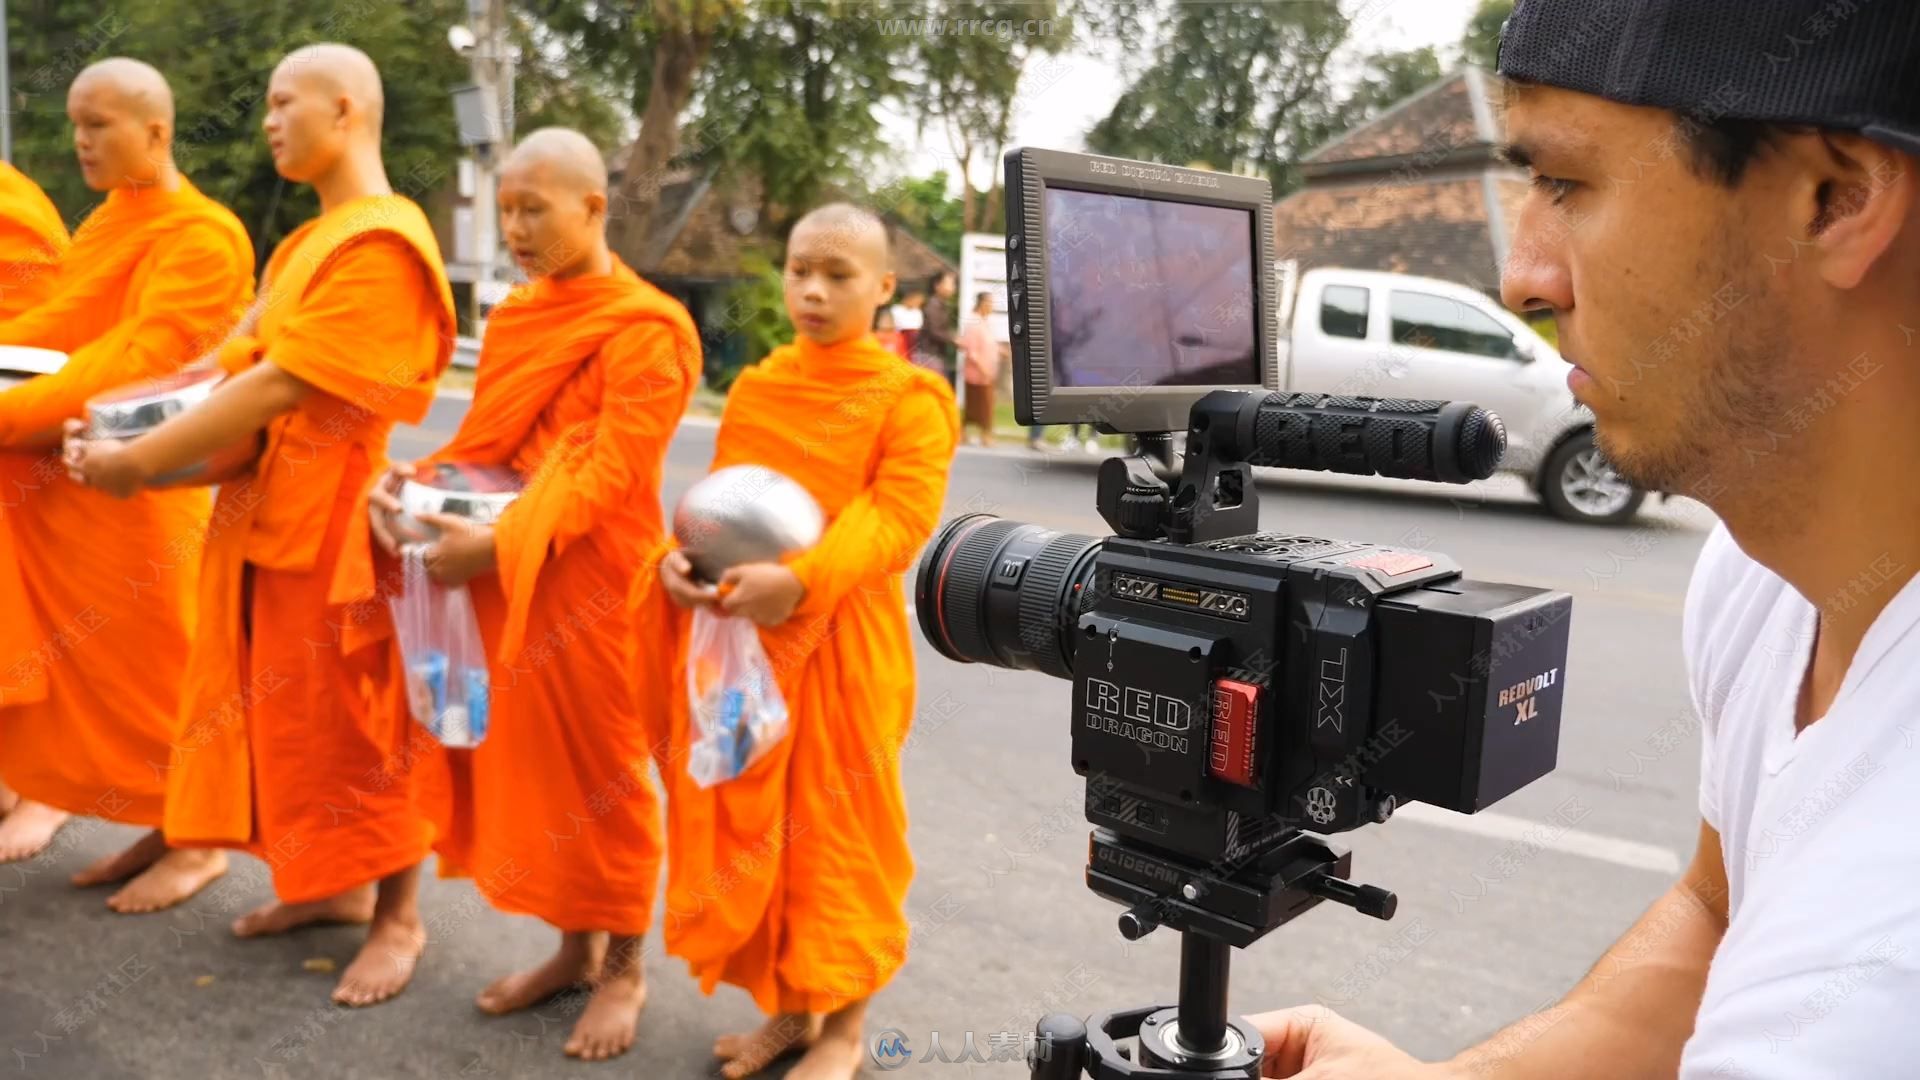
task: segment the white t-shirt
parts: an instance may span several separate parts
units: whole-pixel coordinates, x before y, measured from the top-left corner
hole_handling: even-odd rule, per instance
[[[902,331],[911,331],[921,329],[923,324],[924,315],[921,309],[904,305],[893,305],[891,310],[896,330]]]
[[[1694,1034],[1684,1052],[1682,1080],[1870,1080],[1920,1077],[1920,746],[1920,578],[1886,560],[1862,570],[1858,583],[1909,577],[1867,633],[1828,712],[1796,736],[1795,712],[1816,629],[1816,608],[1780,578],[1745,555],[1720,525],[1704,546],[1687,596],[1683,636],[1694,701],[1703,725],[1700,813],[1720,833],[1729,885],[1730,926],[1713,960]]]

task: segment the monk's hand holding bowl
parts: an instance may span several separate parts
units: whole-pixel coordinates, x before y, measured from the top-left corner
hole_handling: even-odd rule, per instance
[[[70,479],[79,484],[96,489],[116,498],[129,498],[144,486],[147,476],[125,441],[110,439],[89,439],[85,437],[85,422],[76,419],[65,421],[63,455]]]
[[[693,575],[693,566],[685,554],[677,549],[667,553],[659,563],[659,573],[662,585],[671,601],[678,607],[685,608],[707,607],[716,604],[719,598],[718,590],[714,586],[696,581]]]
[[[722,576],[720,588],[725,594],[719,605],[728,614],[745,616],[761,627],[773,627],[785,622],[804,598],[805,586],[792,570],[778,563],[760,562],[739,565],[728,569]]]
[[[369,491],[369,523],[372,534],[382,549],[391,555],[398,555],[401,544],[424,542],[430,538],[405,530],[397,521],[404,511],[398,497],[400,486],[415,475],[415,467],[408,463],[397,463],[390,466],[379,482]]]
[[[421,514],[418,519],[424,524],[439,530],[439,539],[425,552],[424,563],[430,580],[443,586],[459,586],[496,568],[496,551],[492,527],[454,516],[441,514]]]

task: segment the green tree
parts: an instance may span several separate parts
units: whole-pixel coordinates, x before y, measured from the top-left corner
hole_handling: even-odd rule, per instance
[[[943,170],[923,178],[906,178],[880,191],[870,193],[869,200],[877,211],[894,219],[932,247],[949,262],[957,264],[959,260],[961,235],[966,231],[962,202],[947,194],[951,177]],[[992,224],[982,224],[981,229],[988,230],[1000,227]]]
[[[691,103],[703,69],[716,45],[751,22],[750,0],[541,0],[538,10],[542,22],[580,47],[575,59],[582,69],[614,85],[627,85],[630,109],[639,120],[639,134],[617,165],[622,174],[609,211],[609,233],[615,249],[633,257],[648,233],[653,207],[682,147],[682,118]]]
[[[513,36],[520,53],[515,78],[515,132],[517,138],[545,126],[575,127],[605,150],[612,150],[623,142],[628,120],[628,87],[607,77],[583,61],[584,42],[578,33],[567,34],[541,21],[532,13],[517,6],[510,9]]]
[[[783,275],[779,266],[764,254],[750,253],[742,259],[743,278],[729,289],[725,303],[712,323],[706,329],[710,339],[738,333],[739,339],[737,349],[723,349],[722,359],[711,367],[707,377],[709,388],[725,393],[742,369],[758,362],[774,349],[793,340],[794,332],[785,307]]]
[[[260,130],[267,79],[283,55],[304,44],[335,40],[363,48],[381,69],[386,102],[383,144],[388,172],[396,190],[426,201],[450,180],[458,154],[449,89],[465,77],[465,63],[445,45],[446,27],[464,17],[464,0],[351,0],[295,5],[262,5],[252,0],[121,0],[88,4],[50,0],[9,3],[10,37],[20,48],[15,60],[17,161],[49,190],[63,211],[76,218],[100,198],[86,190],[72,161],[71,135],[64,113],[65,90],[82,66],[109,55],[128,55],[151,62],[167,76],[176,100],[176,161],[197,186],[235,211],[248,228],[262,256],[299,223],[318,210],[312,192],[277,177]]]
[[[1467,26],[1460,43],[1463,60],[1490,70],[1497,70],[1498,51],[1501,32],[1514,7],[1514,0],[1482,0]]]
[[[71,224],[100,199],[85,187],[75,161],[71,132],[65,113],[67,88],[76,74],[92,60],[131,48],[127,40],[129,26],[124,5],[83,0],[10,0],[7,5],[10,76],[9,99],[4,103],[11,111],[13,162],[47,192]]]
[[[1008,0],[976,3],[940,10],[942,31],[957,27],[961,23],[992,28],[992,32],[921,33],[908,57],[914,80],[909,111],[917,118],[920,135],[932,126],[942,130],[956,163],[960,180],[963,231],[981,230],[996,213],[997,178],[984,193],[975,189],[969,167],[980,156],[997,163],[1009,139],[1014,112],[1026,69],[1033,57],[1063,52],[1073,38],[1071,21],[1079,5],[1048,0]]]
[[[1086,138],[1091,150],[1118,156],[1235,171],[1251,170],[1267,175],[1279,190],[1288,183],[1289,164],[1307,148],[1301,118],[1328,97],[1327,60],[1347,38],[1348,17],[1333,3],[1306,4],[1180,4],[1145,14],[1143,24],[1156,28],[1150,61]]]
[[[1433,46],[1413,50],[1376,53],[1364,58],[1360,75],[1346,94],[1338,99],[1304,104],[1291,119],[1295,133],[1293,144],[1302,156],[1365,122],[1444,76],[1440,59]],[[1284,180],[1276,189],[1289,191],[1299,183],[1293,161],[1284,166]]]
[[[760,0],[749,23],[737,29],[704,69],[697,99],[698,122],[687,159],[753,175],[762,182],[768,220],[782,232],[827,184],[847,185],[869,170],[884,146],[875,103],[899,101],[904,88],[900,72],[913,38],[892,28],[887,5],[842,3],[838,0]]]
[[[1429,46],[1412,50],[1377,53],[1366,58],[1362,75],[1341,103],[1340,109],[1351,126],[1370,118],[1442,78],[1445,73],[1436,48]]]

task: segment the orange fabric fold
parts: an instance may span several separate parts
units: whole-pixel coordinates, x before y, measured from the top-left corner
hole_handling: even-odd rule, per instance
[[[489,316],[473,402],[454,438],[422,464],[444,461],[510,466],[528,478],[527,488],[494,529],[499,570],[469,584],[491,665],[489,734],[471,751],[443,751],[422,731],[414,739],[445,767],[431,798],[442,876],[471,876],[495,908],[539,917],[564,931],[647,932],[657,891],[662,845],[657,798],[649,778],[650,746],[633,701],[608,689],[624,685],[625,587],[638,551],[657,542],[664,529],[660,490],[665,452],[698,377],[700,348],[693,322],[679,303],[617,264],[611,274],[565,281],[541,280],[517,291]]]
[[[69,244],[69,235],[57,208],[33,180],[6,162],[0,162],[0,323],[28,311],[51,294],[57,269]]]
[[[72,350],[65,367],[0,393],[0,465],[10,480],[0,512],[0,545],[13,549],[0,584],[0,774],[27,796],[74,812],[150,826],[161,824],[168,747],[195,622],[199,557],[211,501],[205,491],[145,492],[123,501],[71,484],[54,451],[25,446],[83,410],[92,395],[187,365],[230,330],[252,295],[252,246],[239,220],[183,180],[178,191],[116,191],[82,224],[53,294],[28,314],[0,325],[0,341]]]
[[[297,408],[268,424],[264,452],[252,475],[219,488],[202,564],[201,627],[193,642],[168,780],[166,831],[173,842],[247,848],[270,862],[276,894],[285,902],[319,899],[394,872],[423,858],[432,832],[418,808],[405,750],[405,702],[383,601],[376,595],[340,598],[334,575],[352,541],[366,530],[360,508],[366,484],[386,466],[386,444],[394,424],[421,420],[452,351],[455,324],[451,293],[429,222],[414,203],[397,195],[350,201],[300,227],[277,248],[264,275],[259,320],[251,335],[226,342],[219,359],[230,371],[260,362],[277,364],[314,388]],[[362,650],[360,636],[390,647]]]
[[[655,585],[659,543],[641,564],[629,598],[634,626],[630,657],[639,701],[655,738],[668,795],[668,885],[665,934],[668,951],[685,959],[707,993],[722,981],[744,987],[766,1012],[826,1012],[883,988],[904,961],[909,927],[903,905],[913,871],[897,757],[914,715],[914,661],[901,578],[937,523],[960,428],[952,391],[939,376],[908,364],[869,337],[830,348],[802,340],[743,372],[730,390],[711,467],[758,463],[789,476],[813,494],[829,520],[820,544],[790,563],[809,590],[798,612],[782,626],[759,631],[790,712],[790,734],[739,777],[703,791],[686,773],[689,721],[685,684],[687,614],[674,609]]]

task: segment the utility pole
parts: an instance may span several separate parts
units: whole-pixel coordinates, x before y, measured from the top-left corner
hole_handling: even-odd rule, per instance
[[[513,145],[514,109],[514,55],[505,0],[467,0],[475,43],[468,53],[473,83],[478,87],[488,114],[488,141],[474,147],[474,255],[477,267],[471,312],[476,327],[481,317],[482,286],[494,280],[499,245],[496,179],[498,164]]]

